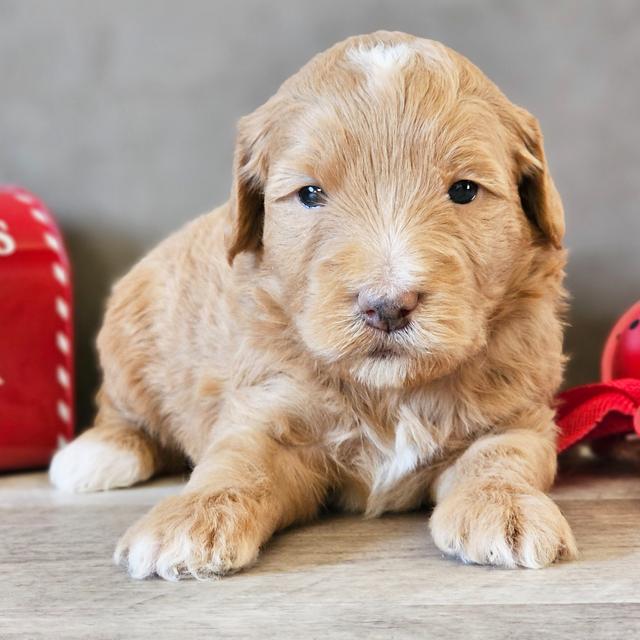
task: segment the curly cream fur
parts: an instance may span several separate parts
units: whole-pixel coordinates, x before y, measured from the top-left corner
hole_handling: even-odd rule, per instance
[[[533,116],[511,104],[469,60],[439,44],[396,33],[381,32],[348,40],[319,55],[284,84],[274,97],[240,123],[230,202],[189,224],[152,251],[115,286],[98,341],[104,376],[96,425],[69,447],[103,439],[138,457],[136,476],[117,467],[94,488],[137,482],[162,469],[176,452],[196,466],[183,495],[165,500],[129,530],[119,544],[115,557],[136,577],[212,576],[238,570],[255,561],[260,547],[280,528],[311,518],[327,503],[373,516],[436,502],[430,528],[440,549],[472,562],[538,567],[576,553],[571,531],[557,507],[544,495],[555,475],[555,428],[552,401],[562,376],[563,212],[546,164],[539,128]],[[421,294],[408,328],[388,335],[368,328],[358,313],[356,299],[362,287],[390,295],[411,289]],[[476,200],[457,206],[446,197],[449,185],[464,177],[482,185]],[[329,198],[324,209],[304,209],[294,195],[306,184],[320,184]],[[59,463],[55,477],[66,479]]]

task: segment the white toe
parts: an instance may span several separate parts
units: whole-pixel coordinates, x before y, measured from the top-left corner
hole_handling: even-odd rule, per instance
[[[131,577],[138,579],[143,579],[153,574],[155,569],[155,560],[159,545],[155,539],[148,537],[143,537],[135,542],[129,550],[128,561],[128,570]]]

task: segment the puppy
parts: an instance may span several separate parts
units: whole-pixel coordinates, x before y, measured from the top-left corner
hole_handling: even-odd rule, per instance
[[[186,226],[147,255],[115,286],[97,342],[104,375],[95,425],[54,457],[50,473],[53,484],[69,491],[106,490],[140,483],[183,459],[195,467],[183,493],[162,501],[123,535],[114,556],[136,578],[223,575],[249,566],[276,530],[314,518],[323,504],[370,516],[435,504],[429,525],[437,548],[466,562],[539,568],[577,553],[566,518],[546,495],[556,470],[553,398],[562,376],[563,208],[549,173],[537,120],[511,102],[467,59],[438,43],[399,33],[380,32],[348,39],[314,58],[261,107],[240,121],[230,202]]]

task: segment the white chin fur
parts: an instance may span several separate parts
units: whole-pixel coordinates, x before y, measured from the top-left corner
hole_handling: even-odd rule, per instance
[[[86,492],[99,491],[128,486],[145,479],[141,475],[141,467],[140,462],[136,454],[108,443],[88,440],[80,438],[57,452],[53,458],[50,466],[49,477],[52,484],[61,490],[69,492]]]
[[[386,388],[391,387],[395,388],[402,387],[406,381],[410,371],[410,364],[408,358],[397,356],[385,358],[368,357],[360,361],[351,368],[350,373],[356,380],[362,384],[377,388]]]

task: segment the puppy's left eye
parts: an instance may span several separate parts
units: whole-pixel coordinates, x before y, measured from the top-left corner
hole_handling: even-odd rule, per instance
[[[448,195],[453,202],[457,204],[467,204],[474,200],[478,191],[478,186],[475,182],[468,180],[461,180],[456,182],[449,188]]]
[[[309,185],[302,188],[298,191],[298,198],[303,205],[308,208],[314,208],[323,206],[325,203],[325,193],[321,187],[314,185]]]

